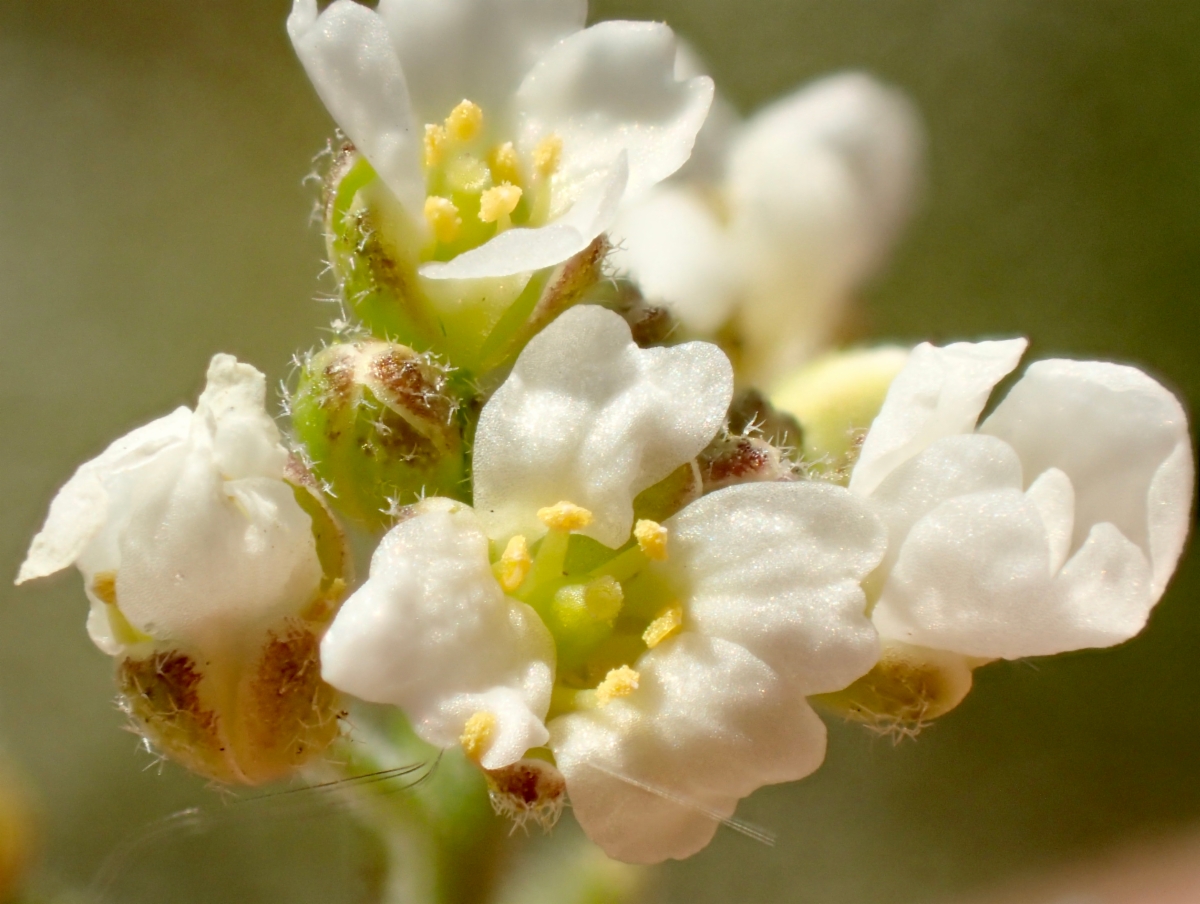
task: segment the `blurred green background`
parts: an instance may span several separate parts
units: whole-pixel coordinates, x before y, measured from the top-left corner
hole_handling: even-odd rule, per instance
[[[310,345],[333,312],[315,303],[322,245],[309,217],[316,190],[300,183],[332,128],[283,36],[286,0],[5,0],[0,5],[0,236],[1,574],[12,575],[55,490],[77,465],[126,430],[193,399],[210,354],[228,350],[282,379],[293,350]],[[827,71],[860,66],[906,89],[922,110],[929,132],[929,186],[925,204],[887,271],[865,295],[873,336],[914,340],[1026,333],[1038,354],[1138,361],[1195,403],[1200,392],[1200,5],[1188,0],[597,0],[594,17],[664,18],[701,49],[725,93],[745,110]],[[1155,839],[1200,823],[1200,564],[1192,554],[1142,637],[1120,649],[984,668],[967,703],[916,741],[894,746],[854,726],[831,725],[828,763],[809,781],[756,793],[738,814],[780,834],[773,850],[723,830],[705,853],[663,871],[663,901],[822,904],[937,903],[1135,839]],[[0,607],[0,743],[38,791],[44,820],[44,883],[83,889],[121,841],[178,809],[199,803],[211,811],[192,831],[153,830],[118,859],[114,902],[355,902],[362,883],[354,825],[316,801],[296,809],[230,805],[173,766],[152,770],[113,706],[109,662],[86,639],[80,582],[74,573],[19,590],[5,589]]]

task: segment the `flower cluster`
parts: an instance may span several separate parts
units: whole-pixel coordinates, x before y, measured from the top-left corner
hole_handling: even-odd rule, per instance
[[[755,788],[808,776],[825,758],[825,727],[812,705],[905,732],[954,708],[984,663],[1117,644],[1139,633],[1172,577],[1190,526],[1194,465],[1186,415],[1172,393],[1133,366],[1063,360],[1036,361],[984,418],[992,390],[1018,366],[1024,339],[816,355],[832,341],[843,304],[880,262],[911,208],[920,172],[920,127],[904,96],[857,73],[833,76],[737,122],[712,85],[663,24],[606,21],[586,28],[583,0],[380,0],[375,10],[349,0],[296,0],[286,26],[301,62],[347,140],[331,155],[323,205],[327,247],[344,303],[361,327],[353,337],[305,356],[288,399],[292,449],[266,412],[263,374],[217,354],[198,402],[130,433],[79,469],[54,500],[17,583],[78,566],[91,607],[87,631],[116,662],[124,707],[149,744],[204,776],[252,785],[293,773],[339,740],[340,693],[401,710],[415,736],[483,776],[497,811],[552,826],[566,801],[586,833],[609,857],[640,864],[693,855]],[[355,586],[338,518],[354,520],[377,539],[367,578]],[[734,384],[766,382],[772,398]]]

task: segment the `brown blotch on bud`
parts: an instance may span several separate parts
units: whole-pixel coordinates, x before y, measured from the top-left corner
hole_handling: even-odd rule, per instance
[[[490,800],[496,813],[512,820],[516,826],[521,827],[532,821],[548,832],[559,820],[566,798],[566,782],[559,770],[551,763],[541,759],[527,757],[506,767],[485,771]]]

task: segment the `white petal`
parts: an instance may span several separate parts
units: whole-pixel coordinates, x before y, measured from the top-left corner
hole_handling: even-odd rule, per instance
[[[1110,522],[1152,559],[1154,596],[1160,595],[1178,560],[1190,523],[1193,466],[1186,415],[1175,396],[1137,368],[1108,363],[1048,360],[1034,363],[981,428],[1010,442],[1021,456],[1030,475],[1055,466],[1067,474],[1075,488],[1076,506],[1073,547],[1077,549],[1097,523]]]
[[[315,596],[322,574],[315,547],[310,516],[298,505],[292,487],[282,480],[258,477],[224,482],[217,468],[211,446],[192,435],[183,461],[165,461],[142,472],[131,495],[129,518],[116,540],[121,564],[117,572],[116,592],[121,611],[136,628],[156,638],[185,641],[210,648],[303,609]]]
[[[782,680],[767,666],[738,645],[686,632],[644,655],[637,665],[640,675],[638,690],[599,709],[572,714],[552,721],[550,745],[567,784],[573,812],[587,835],[611,857],[629,862],[651,863],[688,857],[708,844],[721,820],[732,814],[738,800],[763,785],[799,779],[816,770],[824,756],[826,730],[806,703],[796,700]]]
[[[543,227],[508,229],[482,245],[443,263],[427,263],[420,268],[420,275],[433,279],[471,279],[504,277],[558,265],[583,250],[613,222],[619,208],[628,176],[627,156],[622,152],[608,170],[587,189],[562,216]]]
[[[730,145],[741,124],[741,118],[734,106],[718,92],[715,92],[709,112],[700,131],[697,135],[691,156],[676,174],[676,178],[693,183],[702,183],[715,186],[724,179]],[[684,39],[677,36],[675,75],[678,80],[711,75],[707,67],[695,49]]]
[[[1002,489],[962,495],[945,501],[919,520],[905,538],[872,617],[882,637],[983,658],[1014,658],[1062,651],[1062,633],[1071,626],[1047,567],[1049,553],[1046,532],[1037,509],[1019,489]]]
[[[850,490],[862,495],[870,495],[891,471],[941,437],[972,432],[994,386],[1015,367],[1027,344],[1024,339],[972,343],[955,343],[941,348],[923,342],[914,349],[906,366],[891,384],[882,409],[870,428],[849,483]]]
[[[180,444],[187,438],[193,414],[183,406],[170,414],[135,430],[114,442],[98,457],[82,465],[53,499],[44,527],[34,538],[16,581],[20,583],[52,574],[74,563],[109,519],[111,496],[110,481],[119,474],[136,472],[166,449]]]
[[[1083,545],[1062,570],[1057,583],[1065,615],[1058,636],[1057,649],[1051,651],[1110,646],[1130,639],[1142,630],[1162,591],[1153,587],[1150,565],[1143,552],[1111,524],[1101,523],[1093,526]]]
[[[1042,473],[1030,486],[1026,494],[1028,499],[1037,508],[1047,532],[1050,555],[1049,572],[1056,575],[1066,562],[1071,549],[1075,510],[1075,500],[1074,489],[1068,476],[1058,468],[1051,468]]]
[[[670,348],[638,349],[624,320],[613,312],[591,305],[570,308],[526,346],[509,377],[483,408],[473,450],[475,508],[489,535],[498,540],[519,532],[532,539],[546,530],[536,518],[537,509],[566,500],[594,512],[595,521],[581,532],[615,549],[627,540],[633,523],[632,498],[699,453],[722,425],[732,394],[732,372],[727,357],[715,346],[697,341]]]
[[[919,180],[923,138],[913,107],[902,94],[858,73],[830,77],[796,92],[753,116],[735,139],[730,150],[728,185],[732,240],[751,282],[740,325],[756,368],[751,374],[764,381],[802,363],[828,341],[853,290],[878,267],[910,210]]]
[[[964,434],[944,437],[901,465],[887,477],[871,497],[875,512],[882,518],[888,529],[889,545],[880,573],[890,570],[900,552],[904,539],[917,521],[942,503],[957,496],[999,489],[1020,490],[1023,485],[1021,464],[1011,447],[994,437]]]
[[[287,22],[288,32],[297,54],[319,96],[340,128],[361,152],[408,212],[420,223],[416,213],[424,209],[425,189],[421,163],[423,128],[413,115],[406,80],[383,19],[375,12],[351,0],[336,0],[318,16],[316,0],[295,0]]]
[[[477,711],[488,711],[497,718],[495,735],[482,760],[488,769],[516,761],[527,748],[543,744],[547,737],[542,720],[548,708],[553,677],[554,641],[531,608],[504,595],[490,568],[487,539],[469,507],[440,498],[419,503],[417,514],[399,523],[383,538],[372,559],[369,580],[345,602],[322,641],[322,674],[330,684],[365,700],[399,706],[407,713],[420,737],[444,748],[458,743],[467,720]]]
[[[609,233],[615,248],[609,260],[617,269],[633,278],[645,296],[654,303],[665,303],[691,332],[713,334],[729,320],[740,282],[740,274],[722,225],[713,211],[697,193],[682,185],[668,183],[653,188],[638,202],[624,207]]]
[[[628,151],[630,173],[626,196],[633,199],[680,168],[688,158],[713,98],[713,83],[704,75],[681,81],[675,78],[675,38],[670,29],[658,23],[605,21],[568,37],[548,52],[528,74],[518,90],[516,103],[521,115],[519,146],[527,155],[545,137],[554,133],[563,140],[562,164],[554,178],[555,205],[574,200],[597,171],[605,170],[622,150]]]
[[[668,521],[670,558],[660,566],[685,601],[685,628],[740,644],[787,678],[800,696],[840,690],[868,671],[878,658],[878,637],[866,613],[866,599],[859,582],[881,561],[886,544],[886,530],[865,504],[841,487],[814,482],[743,484],[702,496]]]
[[[485,118],[503,116],[522,78],[555,43],[584,27],[587,9],[586,0],[379,0],[378,9],[387,26],[411,90],[414,105],[422,123],[438,123],[464,98],[483,106]]]
[[[266,377],[251,365],[240,363],[232,355],[218,354],[211,361],[208,369],[205,388],[198,400],[195,414],[202,419],[214,438],[215,463],[226,480],[253,477],[281,478],[289,453],[281,446],[278,427],[266,411]]]

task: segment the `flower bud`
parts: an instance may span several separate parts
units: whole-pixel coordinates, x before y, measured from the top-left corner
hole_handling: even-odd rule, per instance
[[[320,678],[319,641],[346,588],[348,560],[341,531],[318,494],[314,482],[280,443],[279,431],[265,411],[264,375],[226,355],[217,355],[210,366],[207,385],[194,412],[184,407],[116,441],[100,456],[82,466],[58,494],[18,576],[18,583],[78,565],[92,606],[87,628],[96,645],[116,659],[122,707],[150,748],[213,780],[255,785],[281,777],[323,752],[339,734],[337,693]]]
[[[292,423],[317,476],[328,483],[339,511],[372,529],[385,526],[397,507],[413,502],[424,493],[461,498],[464,491],[464,455],[458,399],[450,388],[446,371],[430,358],[401,345],[370,341],[330,346],[312,355],[303,367],[291,404]]]
[[[882,346],[877,348],[831,353],[797,370],[780,382],[771,399],[776,408],[796,418],[803,430],[801,448],[803,462],[815,474],[844,484],[848,479],[864,436],[881,407],[892,381],[908,360],[909,350],[895,346]]]
[[[436,235],[440,233],[450,242],[437,241],[431,253],[429,240],[353,146],[345,144],[337,154],[325,180],[324,221],[328,255],[342,293],[354,313],[374,336],[402,343],[420,352],[434,352],[456,367],[477,375],[510,363],[527,341],[565,308],[576,303],[598,281],[608,245],[603,235],[558,265],[524,274],[466,279],[432,279],[419,270],[439,248],[445,250],[478,240],[478,216],[461,215],[451,199],[430,196],[424,213]]]
[[[524,826],[526,822],[532,821],[548,830],[554,826],[560,816],[566,800],[566,781],[552,762],[532,757],[525,757],[507,766],[493,770],[485,770],[489,797],[496,813],[512,820],[516,827]]]

